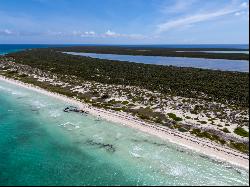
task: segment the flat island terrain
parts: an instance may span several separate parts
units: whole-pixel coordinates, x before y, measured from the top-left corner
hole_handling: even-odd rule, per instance
[[[4,0],[0,1],[0,186],[249,186],[249,0],[105,0]]]
[[[78,46],[58,47],[54,49],[65,52],[81,52],[88,53],[109,54],[132,55],[153,56],[157,56],[178,57],[201,58],[214,59],[218,59],[239,60],[249,60],[249,49],[222,48],[217,48],[213,47],[207,48],[197,48],[199,47],[193,48],[176,48],[172,47],[170,48],[166,48],[158,46],[130,46]]]
[[[65,114],[74,113],[80,121],[82,115],[93,115],[99,120],[106,120],[136,129],[180,146],[186,151],[193,150],[203,157],[226,163],[245,170],[249,170],[249,73],[212,70],[207,69],[189,68],[117,61],[78,56],[64,53],[65,51],[78,52],[77,47],[71,48],[54,48],[32,49],[15,52],[0,56],[0,81],[32,90],[63,101],[70,104],[57,108]],[[102,148],[109,153],[116,152],[116,147],[111,143],[106,143],[89,139],[84,143]],[[68,122],[58,125],[65,128],[69,131],[80,128],[80,126]],[[232,59],[249,59],[244,55],[234,55],[225,57]],[[99,52],[97,47],[94,51],[91,47],[79,52]],[[125,54],[119,48],[111,48],[117,53]],[[132,152],[133,157],[142,158],[138,152]],[[163,50],[156,50],[165,55],[169,53]],[[104,51],[110,54],[115,52],[109,51]],[[135,49],[143,51],[147,49]],[[162,143],[154,143],[158,146]],[[149,138],[146,142],[150,142]]]

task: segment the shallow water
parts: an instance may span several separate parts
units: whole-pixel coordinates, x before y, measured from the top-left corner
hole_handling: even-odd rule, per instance
[[[249,51],[195,51],[197,52],[212,53],[222,53],[229,54],[227,53],[231,54],[233,53],[242,54],[249,54]],[[194,52],[192,51],[175,51],[178,52]]]
[[[149,64],[162,65],[170,65],[180,67],[189,67],[207,69],[217,70],[228,71],[249,72],[249,61],[245,60],[235,60],[215,59],[195,58],[177,57],[173,57],[151,56],[139,56],[127,55],[105,54],[88,53],[70,52],[64,52],[68,54],[83,56],[86,56],[94,58],[113,60],[124,61],[139,63]]]
[[[249,185],[249,172],[238,168],[209,159],[170,143],[127,127],[109,122],[104,120],[100,120],[90,115],[81,115],[74,113],[63,113],[63,108],[70,105],[59,100],[22,88],[0,81],[0,185]]]

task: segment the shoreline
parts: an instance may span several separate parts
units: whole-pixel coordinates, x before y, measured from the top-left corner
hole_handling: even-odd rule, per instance
[[[0,75],[0,81],[4,81],[8,83],[28,89],[63,101],[74,105],[88,112],[92,115],[106,120],[133,128],[162,139],[163,140],[176,144],[184,148],[195,151],[199,154],[205,155],[213,159],[219,160],[241,168],[245,169],[249,171],[249,157],[245,154],[239,152],[230,148],[221,145],[210,141],[187,134],[174,130],[155,124],[145,122],[133,116],[123,112],[118,112],[96,108],[87,104],[72,98],[56,93],[51,92],[34,85],[29,84],[16,80],[4,77]]]

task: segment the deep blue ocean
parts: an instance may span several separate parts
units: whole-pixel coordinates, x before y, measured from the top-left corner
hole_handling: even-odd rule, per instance
[[[64,45],[55,45],[39,44],[0,44],[0,54],[4,54],[14,52],[21,51],[27,49],[40,48],[55,47],[66,46]]]

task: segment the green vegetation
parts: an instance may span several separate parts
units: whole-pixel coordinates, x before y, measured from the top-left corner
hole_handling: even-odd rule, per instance
[[[196,135],[197,137],[210,139],[210,140],[218,142],[222,144],[223,144],[227,143],[223,140],[217,135],[213,134],[211,132],[203,131],[199,130],[201,129],[192,129],[190,133]]]
[[[227,103],[245,107],[249,106],[248,102],[249,100],[249,73],[229,72],[207,70],[192,68],[182,68],[170,66],[164,66],[113,61],[109,60],[103,60],[85,57],[69,55],[58,52],[52,49],[34,49],[31,50],[14,53],[7,55],[10,57],[14,57],[17,63],[25,64],[34,67],[60,75],[67,75],[76,76],[79,80],[94,81],[106,84],[115,84],[137,86],[153,91],[158,91],[164,94],[176,95],[191,98],[200,98],[211,101],[227,102]],[[205,96],[201,93],[204,93],[208,96]],[[198,108],[195,112],[199,112]]]
[[[175,121],[182,121],[182,118],[178,117],[174,114],[172,113],[170,113],[166,114],[170,117],[169,118],[173,119]]]
[[[226,127],[221,130],[226,133],[230,133],[230,132]]]
[[[207,124],[207,122],[205,121],[197,121],[202,124]]]
[[[190,68],[182,68],[141,64],[103,60],[77,56],[69,55],[54,51],[53,49],[34,49],[32,50],[9,54],[8,56],[13,56],[16,63],[27,65],[25,71],[17,71],[10,70],[6,71],[0,71],[3,75],[11,78],[18,79],[24,82],[36,85],[50,91],[55,92],[71,97],[75,97],[96,107],[127,112],[144,120],[157,123],[182,132],[188,132],[202,138],[207,138],[218,143],[225,144],[233,148],[244,152],[248,152],[247,146],[242,143],[233,141],[227,142],[221,137],[211,132],[203,131],[199,129],[194,129],[190,126],[180,123],[183,119],[172,113],[165,114],[161,112],[155,112],[154,109],[158,109],[162,107],[159,102],[159,98],[146,92],[146,97],[149,98],[150,103],[141,108],[134,108],[138,102],[145,102],[145,96],[137,91],[131,93],[131,90],[126,90],[126,87],[120,85],[124,85],[135,86],[147,89],[156,93],[158,92],[162,93],[160,99],[164,99],[163,95],[172,98],[175,96],[189,97],[191,99],[183,99],[182,103],[195,105],[191,113],[200,114],[204,117],[204,113],[208,117],[211,124],[215,125],[214,121],[218,119],[206,114],[210,107],[206,104],[198,104],[192,101],[199,99],[210,101],[214,101],[225,102],[227,106],[231,107],[235,110],[248,108],[249,93],[249,89],[248,73],[225,72]],[[39,69],[50,76],[57,76],[60,81],[70,83],[65,87],[50,84],[50,82],[40,82],[30,76],[24,75],[28,66],[28,72],[32,72],[34,67]],[[112,96],[111,92],[116,85],[119,85],[117,91],[118,95],[128,92],[128,101],[108,100]],[[70,90],[86,81],[91,81],[91,89],[84,93],[74,92]],[[212,106],[212,111],[218,115],[221,122],[225,122],[225,112],[220,107]],[[246,137],[250,134],[240,127],[235,129],[235,133],[241,136]],[[216,125],[225,133],[229,133],[228,129],[221,125]],[[112,84],[112,89],[107,89],[101,84]],[[238,124],[243,124],[249,120],[242,118]],[[200,121],[198,117],[195,120],[201,124],[206,124],[206,121]],[[191,119],[191,116],[185,116],[186,119]],[[224,126],[231,126],[228,123]],[[156,102],[157,106],[154,106]]]
[[[248,132],[241,127],[237,127],[234,131],[237,135],[244,137],[249,137],[249,132]]]
[[[125,105],[129,104],[129,102],[127,101],[123,101],[122,104]]]
[[[181,127],[177,129],[181,132],[188,132],[189,130],[185,128]]]
[[[202,131],[199,129],[193,129],[189,132],[192,134],[196,135],[197,137],[211,139],[209,140],[215,141],[222,144],[227,144],[229,146],[242,152],[247,153],[249,152],[249,147],[247,143],[245,143],[235,142],[231,140],[228,142],[227,142],[219,137],[219,136],[214,134],[210,132]]]
[[[157,123],[163,123],[163,121],[168,121],[165,115],[162,114],[158,112],[154,112],[152,109],[148,108],[142,108],[138,109],[127,109],[127,112],[129,112],[136,115],[142,119],[147,120],[152,120]]]
[[[240,49],[210,49],[212,48],[204,49],[196,48],[190,49],[180,48],[161,48],[139,47],[131,47],[125,46],[127,47],[105,46],[76,46],[72,47],[54,48],[58,51],[80,52],[92,53],[111,54],[135,55],[152,56],[159,56],[180,57],[185,57],[202,58],[221,59],[242,60],[248,60],[250,55],[246,54],[238,54],[216,53],[203,53],[199,51],[214,51],[212,50],[219,51],[229,51],[231,50],[236,51]],[[177,51],[184,51],[182,52],[175,52]]]
[[[249,145],[241,143],[233,142],[235,141],[230,141],[230,142],[229,146],[240,151],[245,153],[249,153]]]

